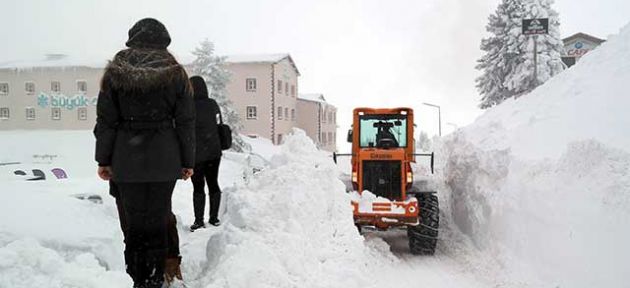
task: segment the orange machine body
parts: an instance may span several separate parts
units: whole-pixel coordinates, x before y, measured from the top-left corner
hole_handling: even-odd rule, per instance
[[[359,197],[353,197],[352,204],[355,223],[361,226],[373,226],[379,229],[387,229],[394,226],[418,225],[419,206],[416,198],[407,195],[407,191],[411,188],[413,181],[413,173],[410,163],[415,161],[414,152],[415,154],[413,110],[409,108],[376,109],[368,108],[356,108],[353,112],[352,141],[352,185]],[[395,146],[383,148],[376,145],[364,145],[366,141],[361,134],[361,119],[376,117],[396,119],[406,127],[397,127],[398,131],[406,130],[405,143],[399,143]],[[390,181],[392,179],[401,183],[391,183],[390,187],[397,187],[389,190],[387,197],[378,194],[376,198],[369,200],[363,199],[363,193],[370,188],[367,182],[375,183],[371,187],[375,187],[380,182]],[[386,171],[391,174],[385,179],[381,179],[383,173],[374,173],[370,174],[368,165],[379,165],[386,162],[396,169]],[[390,175],[393,173],[401,175]]]

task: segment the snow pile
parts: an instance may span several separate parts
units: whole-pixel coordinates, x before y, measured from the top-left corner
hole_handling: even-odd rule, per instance
[[[118,271],[108,271],[99,262],[92,253],[81,253],[68,259],[54,250],[41,246],[35,239],[25,239],[11,242],[0,249],[0,287],[101,287],[105,288],[116,287],[129,287],[133,284],[127,275]]]
[[[91,131],[0,131],[0,151],[5,152],[0,154],[0,171],[0,261],[0,287],[22,288],[43,287],[131,287],[133,282],[125,272],[123,254],[124,246],[114,199],[109,195],[107,182],[99,180],[96,175],[96,164],[93,159],[94,138]],[[178,219],[180,246],[184,261],[182,268],[187,279],[197,279],[206,263],[205,247],[213,229],[190,233],[188,227],[193,221],[192,186],[190,181],[178,181],[173,196],[173,210]],[[242,183],[246,165],[253,161],[249,155],[225,151],[218,180],[225,193],[230,193],[230,186]],[[102,204],[76,199],[77,194],[101,196]],[[273,145],[262,142],[258,144],[266,158],[274,154]],[[26,181],[33,177],[33,168],[45,172],[46,180]],[[67,171],[68,179],[57,179],[51,171],[55,167]],[[14,175],[16,170],[25,171],[26,176]]]
[[[122,255],[123,243],[113,199],[108,195],[108,183],[96,179],[96,166],[93,160],[94,139],[90,131],[1,131],[0,138],[5,140],[0,143],[0,163],[17,163],[0,166],[0,239],[0,287],[129,287],[133,284],[124,271],[124,263]],[[99,195],[103,200],[103,205],[75,198],[76,194]],[[44,172],[46,179],[38,181],[26,181],[34,168]],[[58,179],[50,172],[54,168],[63,168],[69,179]],[[28,174],[24,178],[13,173],[18,170]]]
[[[364,213],[375,213],[373,204],[378,203],[391,203],[391,200],[378,196],[367,190],[365,190],[360,194],[354,191],[349,194],[351,201],[357,202],[358,206],[359,212]],[[406,211],[404,207],[396,205],[391,205],[391,210],[387,211],[387,213],[393,213],[404,214]],[[411,198],[406,202],[417,202],[416,198]]]
[[[561,287],[623,287],[627,285],[627,275],[630,265],[630,189],[630,114],[626,111],[630,105],[630,80],[630,24],[607,42],[581,59],[579,63],[532,92],[515,100],[508,100],[487,112],[471,125],[454,133],[443,141],[437,164],[447,186],[445,200],[451,208],[452,220],[462,232],[469,236],[480,250],[500,260],[508,272],[527,283],[540,283],[544,286]]]
[[[272,168],[258,174],[246,184],[227,194],[225,222],[224,229],[213,236],[208,243],[208,266],[210,270],[206,277],[207,287],[363,287],[372,285],[366,263],[374,262],[369,256],[369,252],[353,224],[350,200],[345,193],[345,186],[338,179],[338,170],[326,153],[319,151],[302,130],[294,130],[294,135],[287,138],[280,153],[272,158]]]

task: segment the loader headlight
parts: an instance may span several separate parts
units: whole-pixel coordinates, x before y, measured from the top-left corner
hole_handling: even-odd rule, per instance
[[[415,213],[416,211],[416,207],[414,206],[409,206],[408,210],[410,214],[411,213]]]
[[[406,179],[407,179],[407,183],[412,183],[413,181],[413,176],[412,172],[407,172]]]
[[[358,177],[357,172],[352,172],[352,182],[356,182],[354,183],[358,182]]]

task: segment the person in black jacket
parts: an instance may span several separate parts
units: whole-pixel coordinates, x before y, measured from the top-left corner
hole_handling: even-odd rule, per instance
[[[218,173],[222,153],[218,134],[217,121],[221,116],[219,107],[216,101],[209,97],[207,87],[203,78],[199,76],[194,76],[190,78],[194,93],[196,116],[196,155],[194,173],[192,177],[193,188],[193,201],[195,220],[194,224],[190,227],[191,231],[204,227],[205,194],[204,189],[205,184],[204,179],[208,186],[210,202],[209,217],[209,224],[216,226],[221,225],[218,217],[218,213],[221,197],[221,192],[218,182]]]
[[[97,121],[95,129],[96,143],[95,158],[98,163],[98,175],[104,180],[113,180],[118,186],[127,225],[126,241],[124,254],[128,273],[134,281],[134,287],[161,287],[164,280],[164,266],[167,253],[167,228],[171,197],[176,180],[192,176],[195,159],[195,135],[194,124],[195,114],[191,88],[185,70],[166,49],[171,40],[166,28],[158,20],[147,18],[139,21],[128,31],[129,39],[125,44],[130,48],[118,52],[105,69],[97,104]]]

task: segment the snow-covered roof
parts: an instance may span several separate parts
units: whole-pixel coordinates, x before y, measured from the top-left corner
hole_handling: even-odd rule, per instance
[[[234,55],[229,55],[225,56],[225,62],[228,63],[276,63],[281,61],[287,58],[299,76],[300,74],[298,69],[290,54],[286,53],[279,53],[277,54],[256,54]]]
[[[301,93],[298,95],[298,99],[303,100],[310,101],[314,102],[327,103],[325,98],[324,98],[323,94],[319,93]]]
[[[78,57],[65,55],[66,54],[48,54],[39,59],[9,61],[5,62],[0,62],[0,69],[21,69],[32,68],[55,67],[80,67],[103,68],[107,65],[107,59],[98,59],[94,58],[90,59],[82,59]]]
[[[274,63],[282,60],[287,57],[290,57],[290,55],[286,53],[279,54],[261,54],[239,55],[227,55],[225,61],[229,63]]]
[[[592,42],[596,44],[600,44],[604,42],[605,42],[605,40],[583,33],[580,32],[563,39],[563,42],[566,43],[579,38],[585,39]]]

